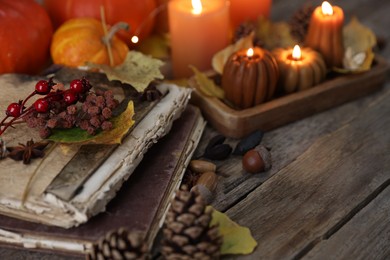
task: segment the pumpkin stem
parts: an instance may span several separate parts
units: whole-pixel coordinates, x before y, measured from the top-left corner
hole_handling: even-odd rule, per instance
[[[101,20],[104,33],[104,35],[102,39],[102,41],[105,45],[107,48],[109,59],[110,65],[113,66],[114,64],[113,57],[112,53],[111,40],[115,33],[122,29],[126,30],[130,29],[128,24],[123,22],[119,22],[113,26],[112,26],[108,32],[107,28],[107,24],[105,18],[105,11],[104,6],[101,6],[100,10],[101,16]]]
[[[103,38],[103,42],[106,44],[111,41],[112,37],[120,30],[129,30],[129,25],[127,23],[123,22],[119,22],[117,23],[111,27],[109,31],[107,32]]]

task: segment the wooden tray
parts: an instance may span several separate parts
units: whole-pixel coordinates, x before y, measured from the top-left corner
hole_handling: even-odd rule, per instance
[[[336,77],[307,90],[287,95],[270,101],[248,109],[238,110],[233,109],[217,98],[205,96],[198,91],[194,91],[190,102],[199,107],[207,121],[218,131],[225,136],[235,138],[241,138],[258,129],[265,131],[271,130],[278,127],[350,101],[367,95],[381,88],[386,79],[389,66],[385,59],[380,57],[376,57],[372,70],[363,73],[346,75]]]

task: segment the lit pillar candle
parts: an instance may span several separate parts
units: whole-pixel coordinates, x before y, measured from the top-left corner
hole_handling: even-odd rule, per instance
[[[244,49],[237,51],[230,56],[225,64],[222,75],[221,85],[225,93],[225,98],[236,107],[240,109],[246,109],[262,103],[272,98],[276,88],[277,80],[279,76],[279,69],[275,59],[270,52],[262,48],[254,47],[255,48]]]
[[[261,16],[267,18],[269,17],[272,1],[273,0],[230,0],[230,17],[233,28],[235,28],[242,23],[246,21],[257,21],[258,17]]]
[[[324,1],[321,7],[317,7],[312,14],[305,42],[307,46],[319,51],[323,56],[328,67],[342,67],[342,61],[344,54],[343,37],[342,32],[344,17],[343,10],[338,6],[331,6],[328,2]]]
[[[169,3],[168,9],[171,40],[171,44],[173,71],[175,77],[187,77],[193,74],[188,65],[192,65],[201,70],[207,70],[211,68],[211,60],[214,54],[225,47],[229,44],[229,10],[228,3],[224,0],[193,0],[174,0]]]
[[[274,50],[273,53],[277,61],[280,72],[280,76],[278,82],[278,88],[284,93],[290,93],[307,89],[318,84],[325,78],[326,72],[326,66],[321,54],[309,48],[300,48],[297,44],[295,47],[286,49],[280,48]]]

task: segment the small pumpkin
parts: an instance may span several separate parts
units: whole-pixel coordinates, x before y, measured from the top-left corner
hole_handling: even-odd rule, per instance
[[[122,63],[124,60],[129,50],[128,45],[114,35],[115,31],[118,27],[113,27],[106,37],[101,21],[91,18],[76,18],[67,21],[57,29],[53,36],[51,47],[51,55],[54,63],[72,67],[83,66],[88,62],[91,62],[97,64],[105,64],[114,66]],[[112,52],[112,62],[110,59],[107,44],[109,40]]]
[[[50,19],[45,10],[33,0],[0,0],[0,73],[24,73],[33,74],[39,72],[47,63],[49,56],[49,47],[53,31]]]
[[[295,60],[291,57],[292,53],[291,49],[278,48],[272,51],[276,59],[280,72],[280,77],[278,83],[278,89],[283,93],[287,94],[307,89],[312,87],[324,80],[327,72],[326,64],[321,54],[310,48],[302,48],[301,52],[305,54],[298,60]]]
[[[248,50],[246,49],[241,50],[231,55],[225,64],[222,76],[222,81],[221,85],[225,92],[225,98],[235,106],[241,109],[244,109],[255,106],[271,99],[275,93],[277,81],[279,76],[279,70],[275,59],[269,51],[256,47],[249,50],[253,50],[253,55],[248,54]]]
[[[128,32],[122,31],[119,34],[120,38],[129,45],[131,45],[131,36],[137,34],[137,35],[141,41],[150,34],[154,26],[155,16],[151,15],[157,6],[156,0],[112,0],[108,1],[102,0],[44,0],[43,3],[51,18],[55,27],[59,26],[66,21],[75,18],[88,17],[97,19],[101,19],[101,7],[104,7],[107,23],[112,25],[122,21],[126,23],[130,26],[130,30]]]

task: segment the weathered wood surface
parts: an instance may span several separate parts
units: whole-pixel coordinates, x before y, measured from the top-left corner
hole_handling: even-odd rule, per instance
[[[246,174],[241,167],[241,158],[233,155],[227,160],[218,163],[219,183],[213,205],[220,210],[224,211],[235,221],[250,228],[259,245],[251,256],[234,257],[241,259],[389,259],[390,237],[390,207],[389,202],[390,164],[390,78],[382,90],[371,95],[282,127],[266,133],[262,143],[272,149],[273,167],[268,173],[254,175]],[[347,21],[353,15],[379,35],[390,41],[390,1],[371,0],[337,1],[344,10]],[[274,0],[272,18],[276,20],[287,20],[295,9],[309,2],[306,0]],[[34,253],[10,249],[0,249],[0,259],[73,259],[73,258],[44,253]],[[201,155],[209,138],[218,132],[208,127],[196,155]],[[390,46],[380,53],[390,63]],[[238,142],[229,138],[228,142],[234,145]],[[322,1],[312,1],[315,6]]]

